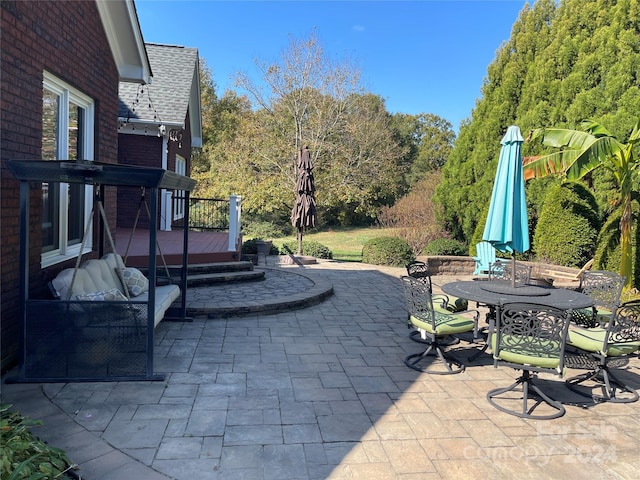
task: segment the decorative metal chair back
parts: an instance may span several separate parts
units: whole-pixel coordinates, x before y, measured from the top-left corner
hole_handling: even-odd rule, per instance
[[[621,292],[625,282],[625,278],[614,272],[598,270],[592,271],[587,270],[581,274],[579,290],[590,297],[594,302],[594,308],[576,310],[573,317],[573,322],[583,327],[590,328],[596,327],[601,323],[606,323],[619,304]]]
[[[522,371],[521,376],[510,386],[492,389],[487,394],[487,399],[493,406],[502,411],[522,418],[549,419],[560,417],[566,412],[562,403],[550,397],[537,385],[535,376],[530,372],[543,372],[554,373],[559,376],[563,375],[565,346],[571,314],[571,310],[567,311],[545,305],[530,303],[511,303],[498,306],[496,330],[492,336],[491,343],[493,347],[494,365],[503,364]]]
[[[615,310],[603,328],[575,329],[570,332],[569,344],[580,351],[584,351],[594,359],[596,363],[593,370],[573,377],[566,380],[567,386],[574,392],[586,397],[591,397],[594,402],[630,403],[639,400],[640,394],[636,390],[614,374],[616,364],[619,358],[629,357],[640,350],[640,300],[634,300],[625,303]]]
[[[511,281],[513,274],[513,265],[509,262],[505,262],[498,260],[490,265],[489,274],[489,280],[492,281],[500,280],[507,281]],[[515,276],[516,274],[515,284],[519,286],[529,284],[532,267],[524,264],[516,262],[515,269]]]
[[[540,360],[539,365],[527,365],[527,369],[538,370],[549,370],[549,360],[554,359],[559,363],[552,368],[560,374],[564,366],[564,351],[570,316],[568,311],[540,304],[518,303],[510,303],[498,308],[497,322],[495,334],[494,358],[506,361],[512,355],[522,355]]]
[[[406,266],[407,275],[414,278],[418,279],[428,284],[428,287],[432,290],[431,274],[430,272],[428,263],[421,261],[415,261],[409,262]]]
[[[581,292],[587,295],[594,300],[594,306],[604,308],[611,312],[613,312],[618,304],[620,297],[626,278],[614,272],[599,270],[594,271],[585,271],[581,277],[580,288]]]
[[[609,345],[614,344],[618,347],[622,344],[633,344],[637,351],[640,347],[635,347],[640,343],[640,300],[634,300],[622,304],[618,309],[612,320],[607,327],[607,334],[605,340],[605,344],[603,348],[603,353],[607,352]]]
[[[434,308],[434,300],[437,296],[433,295],[427,283],[423,282],[422,279],[409,276],[402,276],[401,280],[406,300],[406,307],[409,315],[408,322],[409,327],[415,329],[427,347],[422,352],[408,355],[404,358],[405,365],[412,369],[425,373],[436,374],[455,374],[464,371],[465,367],[461,362],[447,355],[444,350],[445,344],[441,343],[442,338],[473,332],[473,339],[478,338],[477,329],[478,312],[474,311],[473,319],[438,308]],[[464,314],[472,312],[468,311]]]
[[[412,316],[426,323],[430,323],[435,332],[435,320],[434,307],[431,289],[428,284],[422,281],[421,279],[408,276],[401,277],[406,302],[406,306],[410,317]]]

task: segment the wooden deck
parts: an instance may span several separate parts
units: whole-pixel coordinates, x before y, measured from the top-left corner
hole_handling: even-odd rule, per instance
[[[228,232],[209,232],[189,231],[189,254],[188,258],[189,264],[214,263],[240,261],[240,252],[228,251]],[[118,228],[114,238],[117,252],[123,257],[127,257],[126,265],[144,267],[148,265],[149,247],[149,230],[137,228],[131,236],[131,229]],[[158,265],[162,265],[162,260],[158,252],[161,251],[168,265],[182,265],[183,239],[184,234],[182,230],[157,231],[157,241],[160,250],[156,249]]]

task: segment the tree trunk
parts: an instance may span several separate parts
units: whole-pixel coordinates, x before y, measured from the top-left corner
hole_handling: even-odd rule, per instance
[[[620,222],[620,234],[621,259],[620,274],[626,277],[625,288],[629,288],[633,284],[632,257],[632,235],[631,231],[632,223],[631,200],[631,194],[625,196],[624,201],[625,203],[623,213]]]

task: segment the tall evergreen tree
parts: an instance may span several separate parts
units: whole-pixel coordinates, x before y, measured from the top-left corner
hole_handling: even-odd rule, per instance
[[[524,7],[513,27],[510,39],[500,47],[493,62],[488,68],[481,99],[477,102],[470,119],[462,125],[452,153],[443,170],[443,182],[438,190],[437,200],[443,204],[445,225],[459,239],[469,241],[476,230],[484,228],[486,205],[489,201],[498,157],[501,136],[510,124],[518,124],[523,132],[540,127],[574,128],[583,120],[588,118],[607,125],[613,136],[625,139],[633,127],[640,107],[640,44],[640,1],[632,0],[538,0],[533,5]],[[610,214],[615,196],[611,188],[614,183],[611,173],[603,169],[583,178],[596,195],[602,214]],[[537,145],[524,144],[523,151],[524,156],[546,153]],[[536,208],[542,208],[542,202],[536,202]]]
[[[437,192],[437,200],[443,205],[445,225],[456,238],[469,242],[477,228],[483,228],[485,219],[480,217],[486,210],[490,198],[500,147],[500,140],[509,126],[516,123],[524,83],[534,68],[536,57],[548,44],[550,24],[555,12],[555,0],[538,0],[532,8],[526,5],[512,28],[511,38],[498,49],[495,59],[488,69],[482,91],[482,97],[477,103],[470,120],[463,123],[452,153],[443,169],[443,182]]]

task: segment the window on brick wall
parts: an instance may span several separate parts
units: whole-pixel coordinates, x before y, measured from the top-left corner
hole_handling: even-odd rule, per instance
[[[174,203],[173,220],[178,220],[184,218],[185,210],[185,191],[181,190],[175,192],[176,200]],[[182,175],[186,175],[186,160],[182,157],[180,155],[176,155],[176,164],[175,169],[176,173]]]
[[[49,73],[44,71],[43,90],[42,136],[42,160],[93,160],[94,104],[92,99]],[[45,182],[42,186],[42,266],[45,267],[79,255],[85,226],[85,219],[89,219],[92,203],[92,185]],[[92,243],[89,232],[84,251],[90,251]]]

